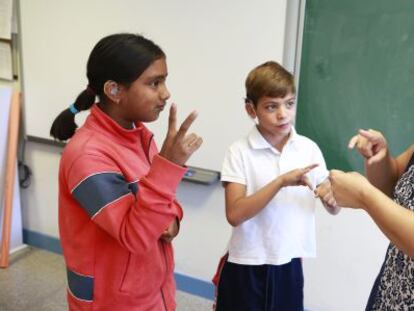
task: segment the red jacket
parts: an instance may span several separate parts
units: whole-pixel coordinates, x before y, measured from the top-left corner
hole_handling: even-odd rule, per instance
[[[59,221],[60,237],[68,273],[68,302],[70,310],[140,310],[175,310],[175,283],[173,275],[174,263],[172,245],[159,238],[175,217],[182,218],[182,210],[179,204],[175,201],[176,189],[185,172],[185,168],[178,166],[159,156],[151,133],[142,123],[137,123],[135,129],[127,130],[121,127],[95,105],[85,123],[76,133],[65,148],[61,159],[59,177]]]

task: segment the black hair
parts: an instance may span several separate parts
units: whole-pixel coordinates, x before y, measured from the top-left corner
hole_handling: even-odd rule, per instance
[[[109,79],[128,88],[155,60],[165,57],[164,53],[160,47],[150,40],[140,35],[125,33],[110,35],[101,39],[92,50],[87,63],[87,72],[88,84],[87,88],[78,95],[74,103],[76,110],[81,111],[90,109],[95,100],[95,96],[98,96],[101,102],[105,103],[104,85]],[[68,108],[63,111],[57,116],[52,125],[50,131],[50,135],[56,139],[61,141],[65,141],[73,136],[77,128],[74,113]]]

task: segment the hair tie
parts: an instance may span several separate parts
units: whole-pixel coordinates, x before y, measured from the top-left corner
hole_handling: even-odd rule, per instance
[[[71,104],[69,107],[70,112],[74,115],[75,115],[80,112],[75,106],[74,104]]]
[[[96,92],[92,89],[90,85],[87,85],[87,86],[86,90],[89,95],[96,96]]]

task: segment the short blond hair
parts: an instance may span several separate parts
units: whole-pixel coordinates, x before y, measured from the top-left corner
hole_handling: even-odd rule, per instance
[[[296,93],[293,75],[277,62],[272,61],[268,61],[254,68],[248,75],[245,82],[246,92],[246,102],[252,102],[255,106],[259,99],[264,96],[275,97],[284,97],[289,93]]]

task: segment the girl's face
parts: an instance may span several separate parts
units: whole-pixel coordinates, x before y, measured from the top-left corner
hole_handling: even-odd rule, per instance
[[[295,99],[295,94],[289,93],[284,97],[270,97],[264,96],[259,99],[255,108],[251,107],[249,114],[252,117],[257,117],[258,121],[257,127],[266,140],[275,147],[281,150],[288,139],[290,134],[292,125],[294,121],[296,112]]]
[[[164,108],[166,104],[166,100],[171,96],[166,86],[167,68],[165,57],[160,59],[156,60],[127,88],[123,87],[121,91],[120,104],[119,104],[121,120],[118,120],[121,125],[127,128],[130,128],[131,124],[136,121],[145,122],[151,122],[157,120],[160,113]]]

